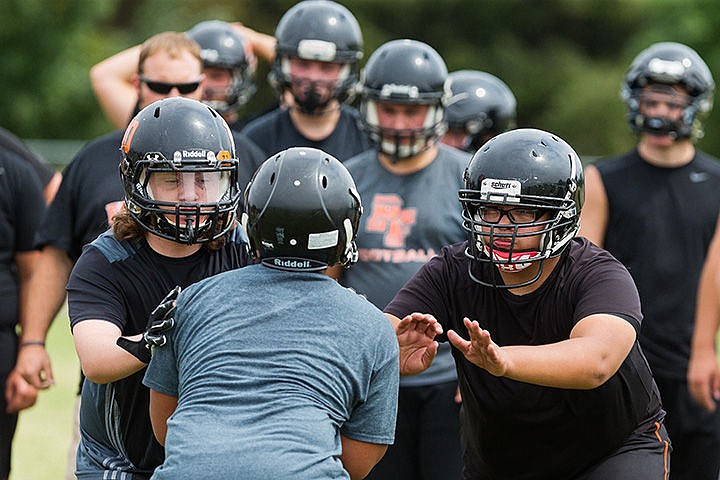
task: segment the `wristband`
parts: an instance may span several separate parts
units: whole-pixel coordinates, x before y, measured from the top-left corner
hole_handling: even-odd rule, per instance
[[[19,344],[19,348],[30,346],[40,346],[45,347],[45,343],[46,342],[37,340],[38,341],[28,341],[22,342]]]
[[[128,339],[124,337],[119,337],[116,342],[116,344],[131,354],[144,364],[148,364],[151,359],[151,352],[147,345],[144,341],[133,341]]]

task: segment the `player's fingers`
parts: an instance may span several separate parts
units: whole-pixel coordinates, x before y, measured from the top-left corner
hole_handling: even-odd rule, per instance
[[[449,330],[447,333],[448,341],[456,348],[464,354],[464,355],[468,353],[471,343],[471,342],[464,339],[453,330]]]

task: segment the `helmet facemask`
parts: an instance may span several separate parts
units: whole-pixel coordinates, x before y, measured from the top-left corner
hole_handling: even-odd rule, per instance
[[[221,237],[232,227],[239,199],[237,184],[238,161],[232,158],[216,159],[214,153],[201,150],[175,152],[175,160],[169,162],[158,152],[147,153],[143,159],[136,162],[132,171],[125,174],[131,192],[126,201],[128,209],[135,220],[148,231],[162,238],[185,244],[206,243]],[[203,160],[197,160],[196,156],[204,156]],[[195,158],[187,158],[188,154]]]
[[[668,136],[676,139],[685,138],[699,139],[704,135],[701,123],[697,116],[700,108],[699,99],[678,92],[669,85],[654,84],[648,89],[634,89],[627,101],[629,111],[628,116],[631,127],[635,133],[645,133],[658,136]],[[674,102],[682,104],[683,113],[678,119],[674,120],[665,116],[649,116],[642,113],[642,105],[648,95],[654,93],[665,94],[669,100],[673,98]]]
[[[701,118],[712,110],[715,84],[709,69],[697,52],[685,45],[673,42],[661,42],[652,45],[636,56],[625,76],[621,91],[621,97],[628,106],[628,123],[634,133],[648,133],[654,135],[665,135],[676,139],[689,138],[693,140],[703,137]],[[675,86],[680,87],[688,94],[689,100],[681,118],[675,121],[665,118],[648,118],[641,113],[640,104],[643,88],[648,86],[654,89],[670,89]]]
[[[250,98],[255,92],[257,88],[247,74],[244,69],[239,68],[228,69],[231,75],[231,82],[225,89],[216,89],[206,84],[204,92],[204,98],[202,101],[222,115],[236,111],[248,102]]]
[[[353,96],[357,77],[355,69],[348,63],[340,63],[341,67],[336,80],[311,80],[307,78],[296,76],[291,73],[291,56],[283,56],[278,59],[279,65],[282,90],[289,91],[293,97],[294,106],[302,113],[308,115],[321,115],[327,112],[329,104],[334,100],[341,102],[350,100]],[[298,56],[302,59],[314,61],[326,61],[313,57]],[[331,62],[338,63],[334,60],[326,60]]]
[[[444,107],[439,103],[429,105],[422,127],[413,129],[398,129],[382,127],[379,122],[377,110],[377,101],[371,98],[367,98],[362,102],[361,109],[365,128],[382,153],[388,155],[393,163],[405,158],[413,157],[428,149],[438,142],[447,129],[444,120]]]
[[[463,227],[469,234],[468,247],[465,252],[467,256],[481,263],[494,265],[500,271],[510,273],[521,272],[536,262],[539,267],[534,277],[524,282],[510,283],[500,283],[494,272],[491,280],[484,280],[477,277],[469,270],[470,275],[474,281],[483,285],[499,288],[516,288],[532,284],[541,276],[545,260],[560,255],[571,238],[575,236],[579,228],[579,213],[571,196],[561,199],[551,197],[529,196],[502,194],[492,194],[492,185],[501,182],[520,192],[520,182],[509,180],[485,179],[480,192],[467,189],[460,190],[459,196],[463,209]],[[505,213],[498,219],[490,221],[481,214],[481,209],[486,206],[494,210],[503,205],[513,211],[518,210],[537,211],[536,216],[523,222],[513,218],[507,223],[500,223]],[[537,249],[521,250],[516,248],[517,239],[530,237],[539,237]]]

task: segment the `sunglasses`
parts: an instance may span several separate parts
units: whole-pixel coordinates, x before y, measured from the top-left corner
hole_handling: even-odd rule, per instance
[[[196,91],[200,84],[200,80],[194,82],[184,83],[169,83],[150,80],[143,76],[139,76],[141,82],[145,83],[150,90],[156,93],[165,95],[170,93],[173,88],[177,88],[178,92],[182,95],[188,94]]]

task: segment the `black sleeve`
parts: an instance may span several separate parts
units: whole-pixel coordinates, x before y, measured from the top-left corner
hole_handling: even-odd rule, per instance
[[[44,159],[31,150],[17,137],[7,130],[0,128],[0,146],[16,154],[30,165],[37,175],[43,188],[47,185],[54,175],[55,171]]]
[[[126,305],[119,285],[114,276],[114,270],[102,253],[92,245],[87,245],[73,269],[67,285],[68,299],[68,309],[71,327],[83,320],[106,320],[116,325],[123,331],[127,316]]]
[[[238,182],[241,193],[243,193],[252,176],[259,166],[265,161],[267,157],[257,144],[246,135],[233,131],[233,133],[236,149],[236,154],[239,160],[239,175]]]
[[[76,208],[73,193],[76,189],[74,184],[78,182],[78,163],[76,159],[65,168],[63,174],[63,179],[55,196],[48,208],[43,222],[35,238],[36,246],[40,247],[50,245],[65,250],[70,256],[73,249],[73,229],[76,222],[75,217]]]
[[[446,331],[454,325],[452,321],[455,315],[452,310],[452,303],[453,299],[450,293],[452,289],[452,276],[453,263],[448,261],[451,257],[447,247],[443,247],[441,254],[430,259],[398,292],[385,308],[383,312],[391,314],[401,319],[411,313],[416,312],[432,314],[443,326]],[[446,340],[445,332],[436,339],[441,342]]]

